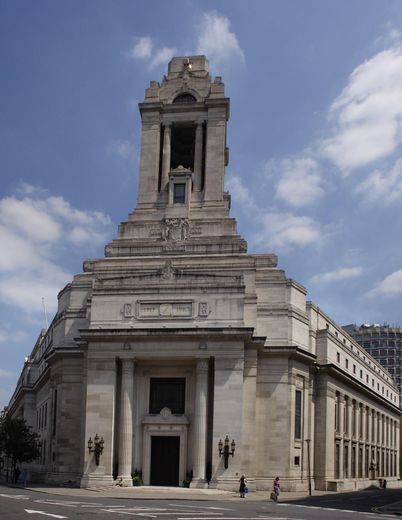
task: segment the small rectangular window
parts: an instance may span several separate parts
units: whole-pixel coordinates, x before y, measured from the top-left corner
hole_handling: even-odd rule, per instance
[[[295,456],[294,459],[294,465],[296,466],[300,466],[300,456]]]
[[[184,204],[185,202],[186,187],[185,183],[175,183],[174,185],[173,200],[174,203],[179,203]]]

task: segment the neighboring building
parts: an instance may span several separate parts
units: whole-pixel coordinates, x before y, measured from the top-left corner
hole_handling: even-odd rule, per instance
[[[40,460],[30,467],[31,476],[51,482],[74,481],[82,486],[112,485],[115,479],[128,486],[134,473],[141,473],[145,484],[179,485],[192,473],[192,486],[237,489],[240,474],[246,474],[251,489],[270,489],[275,476],[280,475],[283,490],[307,490],[309,477],[316,489],[358,489],[372,484],[374,478],[387,477],[389,487],[397,485],[399,452],[399,394],[388,373],[319,308],[306,300],[306,289],[278,268],[275,254],[248,254],[245,240],[237,234],[235,221],[229,216],[230,196],[224,190],[224,175],[228,157],[225,132],[230,108],[220,76],[211,81],[205,56],[174,57],[161,84],[152,81],[141,104],[142,138],[137,208],[119,228],[119,236],[106,247],[105,258],[84,261],[84,272],[77,275],[59,294],[58,312],[48,330],[42,333],[24,369],[8,409],[13,416],[22,416],[40,433],[43,450]],[[93,454],[95,436],[103,437],[102,453]],[[226,438],[229,444],[226,458],[223,453]]]
[[[396,383],[399,389],[400,401],[402,396],[402,382],[401,378],[402,358],[402,329],[396,326],[373,324],[363,324],[359,326],[352,324],[342,327],[345,331],[384,367]]]

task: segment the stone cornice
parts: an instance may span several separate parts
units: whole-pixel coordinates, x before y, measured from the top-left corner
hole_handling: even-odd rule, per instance
[[[235,327],[231,328],[215,327],[197,327],[181,328],[173,327],[171,328],[135,328],[114,329],[110,328],[106,329],[80,329],[80,338],[74,339],[77,343],[84,346],[87,342],[98,341],[112,342],[119,341],[133,341],[137,338],[143,341],[152,341],[156,338],[170,338],[174,337],[181,338],[195,338],[206,337],[211,340],[229,341],[235,339],[244,341],[248,344],[258,343],[256,345],[262,345],[266,337],[253,337],[254,327]]]
[[[264,355],[267,355],[271,357],[285,357],[293,359],[298,359],[312,363],[316,363],[316,355],[300,347],[296,346],[267,346],[269,347],[264,347],[263,351]]]

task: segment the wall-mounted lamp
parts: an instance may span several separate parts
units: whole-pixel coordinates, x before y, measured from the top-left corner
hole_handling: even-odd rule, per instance
[[[223,443],[221,439],[220,440],[218,444],[219,455],[221,458],[223,454],[224,460],[224,468],[227,469],[228,467],[228,463],[229,455],[234,456],[235,448],[236,445],[234,439],[230,444],[229,438],[227,435]],[[229,448],[230,445],[230,450]]]
[[[89,453],[94,453],[95,455],[95,461],[97,466],[99,466],[99,462],[100,456],[103,452],[104,446],[104,440],[102,436],[100,439],[97,433],[92,441],[91,436],[88,441],[88,447]]]

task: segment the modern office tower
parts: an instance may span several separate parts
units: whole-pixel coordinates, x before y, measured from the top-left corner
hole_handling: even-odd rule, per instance
[[[359,326],[351,324],[343,327],[346,332],[357,342],[386,369],[396,383],[399,389],[400,397],[402,394],[402,381],[401,377],[402,359],[402,330],[399,326],[395,326],[375,324],[363,324]]]

